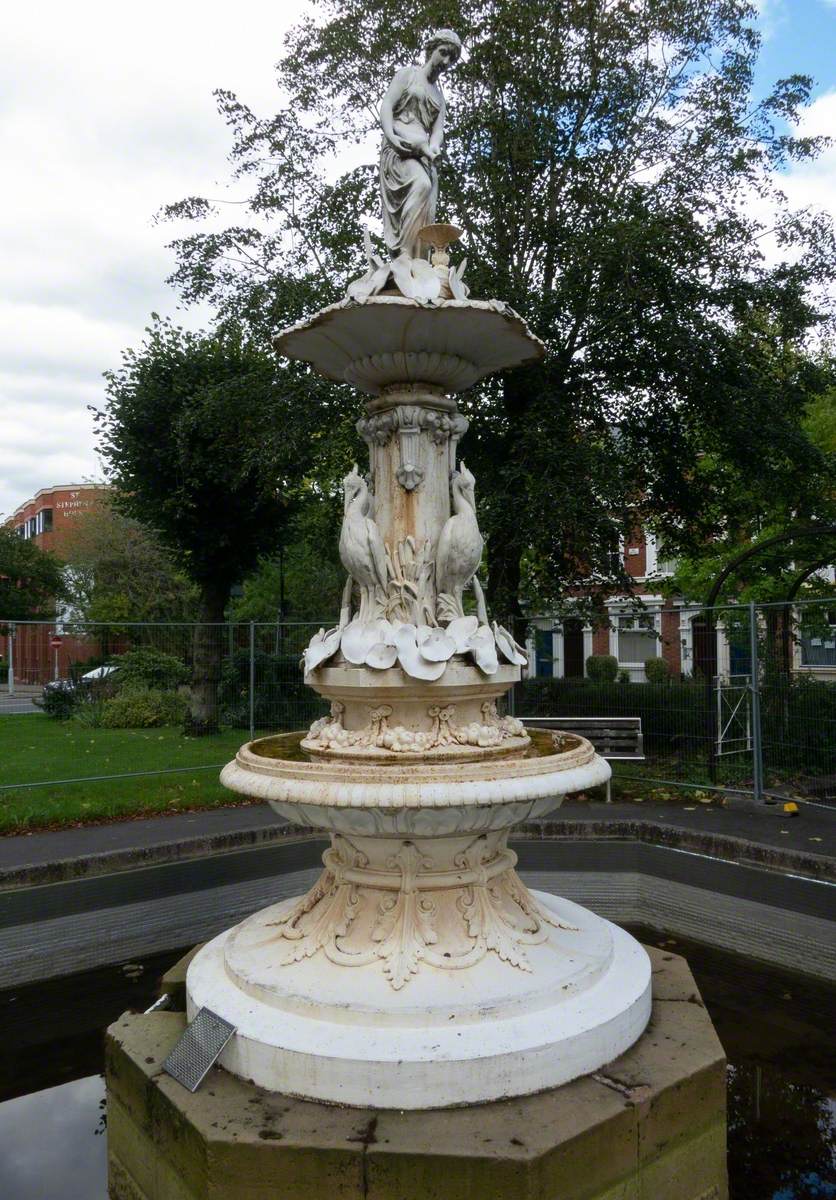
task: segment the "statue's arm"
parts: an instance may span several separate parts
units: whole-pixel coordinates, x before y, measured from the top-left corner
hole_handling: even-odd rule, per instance
[[[397,135],[394,128],[394,106],[404,90],[408,76],[408,68],[402,68],[395,75],[381,102],[380,113],[380,122],[385,138],[394,149],[402,155],[407,156],[412,154],[413,150],[409,143]]]
[[[430,154],[433,159],[439,156],[443,148],[444,140],[444,132],[446,112],[446,102],[442,92],[441,99],[441,104],[430,134],[429,143]]]

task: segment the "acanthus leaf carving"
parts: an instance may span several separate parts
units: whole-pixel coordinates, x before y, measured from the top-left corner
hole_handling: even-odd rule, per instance
[[[531,971],[525,947],[543,943],[548,937],[546,924],[565,931],[578,931],[543,912],[515,873],[516,855],[503,843],[482,834],[453,859],[446,869],[427,856],[413,841],[403,841],[382,867],[372,867],[366,855],[345,837],[334,834],[332,848],[324,854],[325,870],[313,888],[275,923],[276,963],[283,967],[323,952],[332,962],[349,967],[381,962],[384,975],[394,990],[401,990],[425,963],[445,970],[472,966],[490,953],[517,970]],[[356,921],[360,912],[374,913],[371,923]]]
[[[388,895],[379,903],[377,919],[371,935],[378,957],[382,959],[384,974],[395,990],[400,990],[417,971],[427,949],[439,940],[433,924],[435,906],[429,897],[420,893],[415,885],[420,865],[433,865],[423,857],[413,843],[406,841],[388,865],[401,871],[401,886],[396,896]]]

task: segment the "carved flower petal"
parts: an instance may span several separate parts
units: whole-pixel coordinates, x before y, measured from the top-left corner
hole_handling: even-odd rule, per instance
[[[398,661],[405,672],[412,677],[431,681],[440,678],[446,666],[446,662],[432,662],[424,658],[419,650],[417,643],[417,630],[415,626],[410,624],[402,624],[396,631],[395,636],[398,654]]]
[[[521,666],[527,665],[527,657],[508,631],[494,620],[493,631],[498,651],[510,663]]]
[[[388,279],[390,272],[390,265],[382,263],[380,265],[374,266],[361,277],[348,285],[347,292],[347,297],[358,302],[362,302],[382,290]]]
[[[329,658],[336,652],[340,645],[343,632],[338,626],[326,632],[322,628],[315,634],[303,655],[304,668],[306,673],[313,671],[316,667]]]
[[[418,638],[419,650],[423,657],[433,662],[447,662],[456,652],[456,641],[439,628],[428,630],[428,635],[422,638],[420,629]]]
[[[478,631],[479,625],[478,619],[475,615],[456,618],[449,623],[445,630],[448,637],[452,638],[456,645],[456,653],[465,653],[469,651],[468,640]]]
[[[402,623],[395,628],[394,635],[394,641],[399,651],[403,648],[408,650],[414,647],[417,649],[417,630],[415,625],[407,623]]]
[[[379,639],[379,635],[375,622],[363,623],[355,618],[344,630],[342,636],[342,650],[347,661],[355,665],[363,665],[370,649]]]
[[[398,648],[393,644],[385,644],[382,642],[377,642],[371,648],[366,656],[366,665],[376,669],[387,669],[393,667],[398,658]]]
[[[492,675],[498,670],[498,661],[494,636],[489,626],[483,625],[471,637],[468,642],[468,649],[483,674]]]
[[[416,644],[410,647],[406,645],[398,650],[398,661],[405,672],[412,677],[429,681],[435,681],[443,675],[446,667],[446,661],[432,662],[423,657]]]

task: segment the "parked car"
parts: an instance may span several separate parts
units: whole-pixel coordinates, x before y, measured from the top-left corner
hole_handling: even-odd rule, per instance
[[[85,673],[76,681],[69,678],[64,678],[50,681],[44,685],[44,693],[59,691],[69,693],[88,690],[95,684],[112,676],[119,671],[119,666],[110,664],[97,667]]]

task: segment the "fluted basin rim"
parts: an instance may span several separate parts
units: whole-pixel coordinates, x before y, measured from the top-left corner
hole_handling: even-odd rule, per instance
[[[316,805],[321,807],[379,809],[481,807],[562,795],[606,782],[612,771],[587,740],[578,737],[579,744],[567,751],[537,756],[487,760],[483,762],[384,765],[355,762],[306,761],[293,758],[268,758],[253,749],[268,738],[245,744],[221,773],[221,783],[235,792],[285,804]],[[286,742],[289,752],[296,750],[302,733],[277,735]]]
[[[450,300],[432,305],[397,295],[379,295],[362,302],[344,299],[281,331],[274,339],[274,347],[286,357],[309,362],[319,374],[336,381],[348,382],[368,394],[377,395],[394,384],[423,383],[452,394],[464,390],[490,374],[542,359],[546,348],[514,310],[499,300]]]

